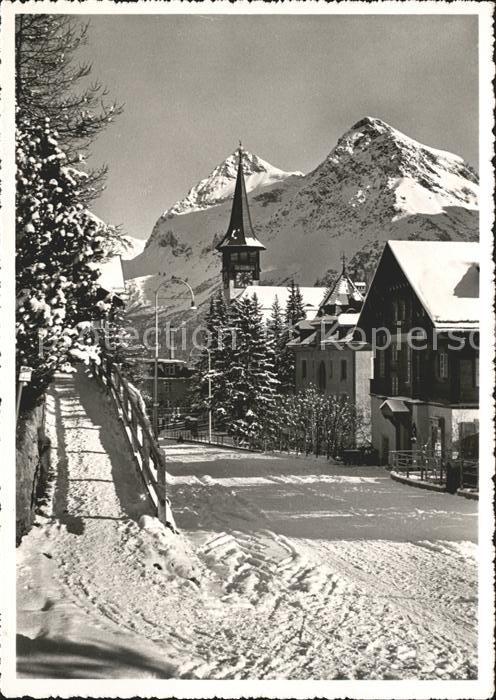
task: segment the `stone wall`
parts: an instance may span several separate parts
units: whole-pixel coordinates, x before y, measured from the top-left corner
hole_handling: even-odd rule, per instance
[[[45,404],[43,400],[30,411],[21,414],[18,421],[16,437],[16,545],[20,543],[22,537],[31,529],[35,514],[37,500],[43,495],[46,485],[50,464],[50,440],[45,436],[44,423],[44,416]]]

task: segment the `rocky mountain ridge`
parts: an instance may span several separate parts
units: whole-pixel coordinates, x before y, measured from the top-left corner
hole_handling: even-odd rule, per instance
[[[369,275],[385,241],[389,239],[476,240],[478,236],[478,176],[459,156],[423,145],[376,118],[366,116],[342,136],[326,158],[309,174],[285,173],[252,154],[246,156],[246,180],[252,220],[256,234],[268,250],[261,255],[262,283],[283,284],[292,277],[302,285],[312,285],[339,267],[340,255],[344,253],[358,274]],[[190,191],[186,197],[165,212],[157,222],[143,252],[125,265],[125,273],[131,284],[148,301],[156,284],[156,274],[181,276],[194,286],[201,304],[220,283],[220,258],[214,251],[216,243],[224,234],[228,225],[236,171],[235,153]]]

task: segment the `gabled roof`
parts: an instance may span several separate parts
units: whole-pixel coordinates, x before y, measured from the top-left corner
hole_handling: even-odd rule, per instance
[[[400,241],[392,240],[387,243],[404,274],[433,323],[440,330],[454,328],[478,328],[480,314],[479,295],[479,244],[475,242],[429,241]]]
[[[240,145],[239,152],[238,169],[230,221],[228,229],[223,239],[216,247],[217,251],[227,248],[243,248],[247,247],[265,250],[265,246],[258,240],[253,230],[249,209],[245,183],[244,179],[242,161],[242,149]]]
[[[335,305],[346,307],[350,306],[354,302],[363,302],[364,298],[363,294],[359,291],[347,273],[343,263],[343,269],[339,276],[321,304],[321,308],[328,306]]]

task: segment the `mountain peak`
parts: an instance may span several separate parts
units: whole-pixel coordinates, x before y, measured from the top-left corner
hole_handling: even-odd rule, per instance
[[[194,186],[183,199],[177,202],[162,214],[161,219],[171,218],[173,216],[199,211],[221,204],[233,196],[238,166],[238,149],[236,149],[207,176]],[[292,176],[303,176],[302,172],[286,172],[272,165],[258,156],[243,148],[243,170],[247,193],[261,187],[265,187],[284,180]]]
[[[351,127],[350,131],[361,129],[363,127],[367,127],[374,128],[378,131],[391,130],[393,129],[387,123],[382,120],[378,118],[369,116],[365,116],[354,125]]]

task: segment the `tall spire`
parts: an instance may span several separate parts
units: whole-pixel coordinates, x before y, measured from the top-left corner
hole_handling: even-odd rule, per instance
[[[227,247],[243,247],[247,246],[253,248],[266,249],[263,245],[257,238],[253,230],[250,214],[246,189],[243,171],[243,151],[241,142],[240,140],[238,151],[238,168],[230,220],[228,229],[222,241],[216,246],[217,250],[221,250]]]

